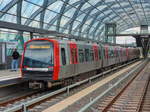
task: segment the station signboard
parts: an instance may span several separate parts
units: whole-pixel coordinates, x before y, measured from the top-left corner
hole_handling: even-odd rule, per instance
[[[9,41],[11,42],[7,42],[7,49],[13,49],[17,48],[18,44],[18,42],[16,41]]]

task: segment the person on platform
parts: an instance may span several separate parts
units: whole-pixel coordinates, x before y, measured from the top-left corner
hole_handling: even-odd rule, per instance
[[[15,48],[12,55],[12,60],[11,67],[11,71],[17,71],[18,67],[18,62],[19,64],[18,60],[19,62],[19,54],[16,48]]]

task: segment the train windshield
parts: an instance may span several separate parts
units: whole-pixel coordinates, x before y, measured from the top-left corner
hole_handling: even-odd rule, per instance
[[[53,43],[50,42],[45,40],[36,40],[34,41],[33,41],[27,44],[26,49],[24,56],[24,63],[23,65],[28,67],[39,68],[48,68],[46,67],[52,66],[54,65],[53,58]]]

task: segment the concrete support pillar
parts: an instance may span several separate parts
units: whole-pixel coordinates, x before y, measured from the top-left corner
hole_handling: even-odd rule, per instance
[[[140,36],[135,38],[136,39],[136,43],[137,47],[142,47],[142,42]]]
[[[149,46],[150,42],[150,38],[143,38],[141,39],[143,48],[143,54],[145,58],[148,56]]]
[[[136,37],[137,48],[138,47],[142,47],[143,51],[143,56],[146,58],[148,55],[149,48],[150,44],[149,46],[150,42],[150,36],[147,38],[143,38],[139,36],[140,37]]]

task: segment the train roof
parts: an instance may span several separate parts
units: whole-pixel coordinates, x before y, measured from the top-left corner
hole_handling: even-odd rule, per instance
[[[47,39],[57,40],[59,43],[67,43],[65,42],[69,43],[74,42],[78,44],[83,45],[83,44],[86,45],[91,45],[96,44],[94,45],[98,44],[96,45],[107,46],[105,45],[110,46],[114,47],[112,46],[117,47],[130,48],[134,48],[136,47],[127,46],[119,44],[107,43],[103,42],[99,42],[95,43],[97,42],[83,41],[79,41],[73,40],[63,39],[52,37],[44,37],[46,38],[43,37],[41,38],[37,38],[40,39],[44,39],[42,38]],[[34,40],[34,39],[33,38],[33,40]]]

